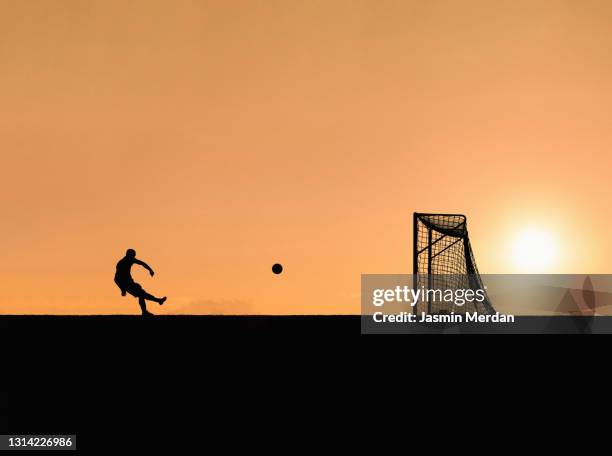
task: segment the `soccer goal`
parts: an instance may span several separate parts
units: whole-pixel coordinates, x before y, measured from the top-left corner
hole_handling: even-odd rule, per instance
[[[415,289],[423,288],[430,290],[485,290],[480,276],[477,269],[467,230],[466,216],[459,214],[436,214],[414,213],[413,249],[413,277]],[[412,311],[418,314],[425,312],[431,314],[442,314],[474,312],[486,314],[495,313],[493,308],[485,291],[481,291],[484,295],[484,299],[465,302],[461,306],[452,300],[450,302],[434,294],[419,300]]]

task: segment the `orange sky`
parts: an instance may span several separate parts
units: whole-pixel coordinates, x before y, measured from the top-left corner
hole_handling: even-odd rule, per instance
[[[2,210],[0,280],[3,284],[1,313],[139,313],[136,299],[121,298],[112,280],[116,262],[130,246],[158,272],[154,279],[137,270],[134,277],[151,293],[169,295],[167,308],[149,307],[159,313],[359,313],[360,273],[410,273],[412,211],[465,212],[480,272],[513,272],[507,256],[514,232],[534,224],[554,232],[564,248],[554,272],[609,273],[612,254],[609,174],[612,163],[612,3],[605,1],[418,1],[364,0],[170,1],[0,0],[0,206]],[[286,266],[282,276],[274,276],[269,269],[277,261]]]

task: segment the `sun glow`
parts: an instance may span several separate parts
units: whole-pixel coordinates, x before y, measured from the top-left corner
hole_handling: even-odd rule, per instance
[[[514,240],[512,252],[515,267],[522,273],[550,273],[556,265],[558,258],[557,242],[553,235],[541,229],[532,228],[521,232]]]

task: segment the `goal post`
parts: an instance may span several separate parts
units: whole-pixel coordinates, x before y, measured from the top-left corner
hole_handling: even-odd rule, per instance
[[[413,218],[413,279],[415,289],[424,288],[428,290],[485,290],[479,273],[477,269],[468,234],[466,216],[461,214],[432,214],[415,212]],[[483,301],[475,300],[459,305],[454,302],[448,302],[438,297],[431,297],[419,300],[413,309],[414,313],[440,314],[474,312],[489,314],[495,312],[485,291]]]

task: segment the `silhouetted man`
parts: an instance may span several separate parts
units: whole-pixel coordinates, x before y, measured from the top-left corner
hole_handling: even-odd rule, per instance
[[[117,285],[121,290],[122,296],[126,296],[126,292],[139,299],[139,304],[141,308],[143,316],[154,315],[146,310],[146,300],[157,302],[161,305],[166,301],[167,297],[157,298],[146,292],[141,285],[135,282],[131,275],[131,268],[133,264],[139,265],[148,270],[152,277],[155,272],[144,262],[136,259],[136,252],[132,249],[128,249],[124,258],[119,261],[116,266],[116,272],[114,280]]]

